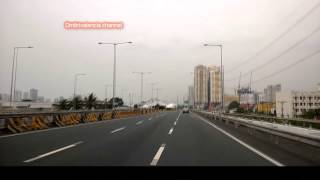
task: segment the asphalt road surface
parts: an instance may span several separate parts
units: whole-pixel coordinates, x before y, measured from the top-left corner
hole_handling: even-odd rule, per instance
[[[156,113],[149,115],[91,123],[59,128],[0,137],[0,165],[3,166],[9,165],[36,166],[106,166],[110,165],[115,166],[226,166],[279,166],[283,165],[272,158],[266,155],[195,114],[194,113],[184,114],[179,111],[166,112]]]

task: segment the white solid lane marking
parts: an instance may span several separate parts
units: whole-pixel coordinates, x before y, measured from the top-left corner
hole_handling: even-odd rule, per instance
[[[142,119],[141,121],[139,121],[135,124],[138,125],[143,123]]]
[[[175,120],[174,124],[175,126],[177,122]]]
[[[84,142],[80,141],[79,142],[66,146],[62,148],[56,149],[58,150],[51,151],[47,153],[40,155],[30,159],[23,161],[24,163],[28,163],[34,161],[51,155],[67,149],[74,147]]]
[[[125,129],[125,127],[121,127],[121,128],[116,129],[110,132],[111,134]]]
[[[173,131],[173,128],[170,129],[168,134],[171,135]]]
[[[149,164],[152,166],[158,165],[157,164],[158,162],[164,149],[166,144],[162,144],[158,150],[151,163]]]
[[[262,157],[272,163],[276,165],[277,166],[284,166],[283,164],[277,161],[265,154],[261,152],[249,145],[242,141],[225,131],[213,124],[214,123],[209,122],[203,118],[197,115],[197,117],[203,121],[216,129],[226,135],[240,144],[244,146],[258,155]]]

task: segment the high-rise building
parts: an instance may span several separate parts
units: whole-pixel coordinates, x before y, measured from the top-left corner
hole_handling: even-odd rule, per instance
[[[9,101],[10,97],[8,94],[4,93],[0,94],[0,101],[7,102]]]
[[[29,94],[29,92],[24,92],[23,95],[23,99],[26,99],[24,100],[29,99],[30,99]]]
[[[194,106],[194,99],[195,93],[194,95],[195,91],[194,93],[194,87],[193,86],[189,86],[188,89],[188,100],[189,106]]]
[[[38,96],[37,101],[37,102],[44,103],[45,99],[43,96]]]
[[[268,85],[267,88],[264,89],[264,97],[265,95],[264,99],[266,103],[267,102],[274,103],[276,100],[276,93],[281,91],[281,85],[279,84],[275,85]]]
[[[14,93],[14,101],[21,101],[22,99],[22,92],[18,90],[17,89]]]
[[[30,99],[33,101],[37,101],[38,97],[38,90],[36,89],[30,89]]]
[[[221,77],[220,68],[216,66],[211,66],[213,65],[209,66],[208,67],[208,102],[209,102],[211,106],[215,106],[219,104],[220,104],[221,100]]]
[[[54,102],[57,103],[63,100],[65,98],[62,96],[56,98],[55,97]]]
[[[194,69],[194,83],[195,99],[195,103],[196,107],[200,108],[204,108],[208,103],[208,76],[207,67],[203,65],[197,65]]]

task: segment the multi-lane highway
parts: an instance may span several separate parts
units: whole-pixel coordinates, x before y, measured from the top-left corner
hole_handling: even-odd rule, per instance
[[[50,129],[41,131],[5,136],[0,137],[0,165],[37,165],[63,165],[72,166],[83,165],[87,166],[94,165],[139,165],[143,166],[202,165],[216,166],[225,165],[242,165],[281,166],[282,164],[220,128],[193,113],[188,114],[184,114],[179,111],[173,111],[171,112],[163,112],[150,115],[103,121],[67,127]]]

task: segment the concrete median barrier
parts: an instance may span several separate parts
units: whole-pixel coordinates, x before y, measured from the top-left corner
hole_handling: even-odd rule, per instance
[[[53,127],[60,127],[80,124],[81,123],[89,123],[99,121],[115,119],[125,118],[143,115],[150,115],[150,116],[154,113],[160,112],[160,110],[154,109],[133,109],[129,110],[117,110],[113,111],[109,110],[87,110],[79,111],[81,110],[73,111],[66,111],[44,112],[15,113],[0,114],[0,119],[4,121],[4,125],[0,131],[7,133],[22,133],[22,132],[38,130],[45,129]]]
[[[98,117],[96,113],[90,113],[86,114],[83,118],[83,121],[87,123],[90,122],[96,122],[98,119]]]

